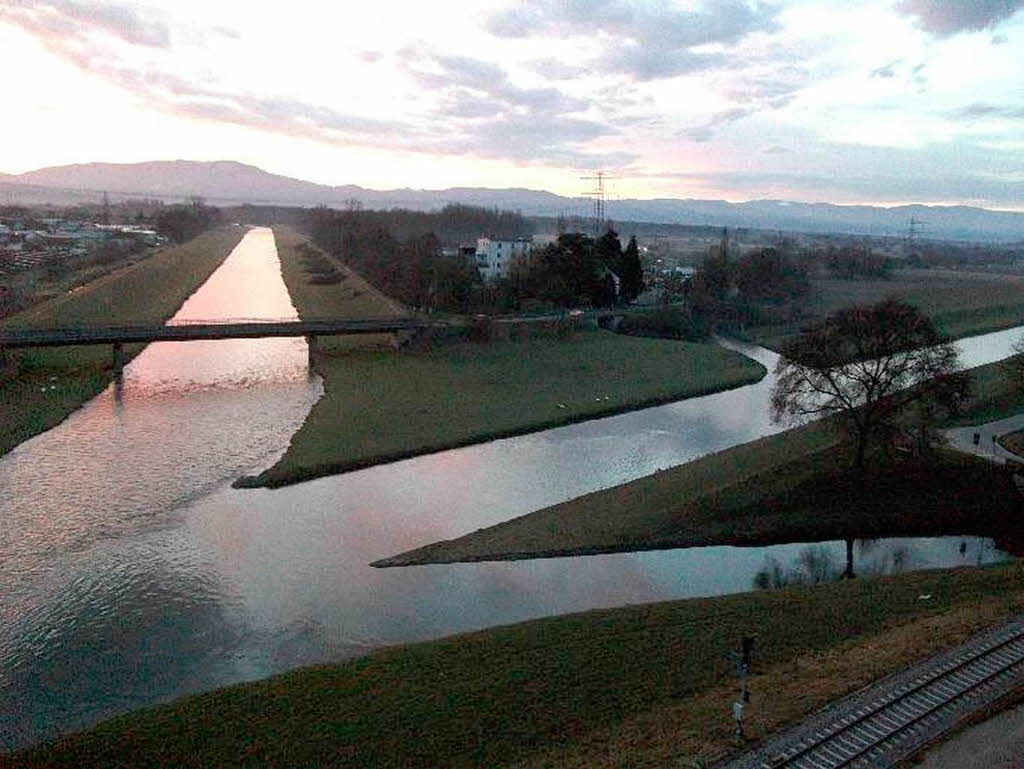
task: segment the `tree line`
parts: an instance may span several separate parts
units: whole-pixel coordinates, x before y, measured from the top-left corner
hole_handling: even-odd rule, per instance
[[[224,219],[220,209],[206,205],[202,198],[194,197],[188,203],[164,206],[156,213],[154,224],[158,233],[166,236],[176,243],[182,243],[192,239],[211,227],[221,223]]]
[[[794,247],[787,242],[760,248],[737,257],[733,254],[727,231],[723,231],[720,244],[711,248],[696,272],[688,288],[688,302],[694,313],[704,317],[711,325],[739,326],[791,319],[799,313],[801,300],[809,293],[811,272],[807,263],[799,258]]]
[[[643,287],[642,267],[635,237],[624,250],[616,232],[610,229],[597,241],[580,233],[569,233],[512,264],[506,277],[485,283],[480,276],[474,255],[445,253],[442,246],[473,242],[483,234],[498,239],[511,239],[529,233],[529,223],[518,213],[451,204],[438,212],[374,211],[351,205],[342,210],[316,208],[309,213],[309,230],[317,246],[340,258],[385,293],[414,308],[427,311],[502,313],[527,309],[602,306],[635,299]]]
[[[381,291],[411,307],[422,310],[463,311],[471,306],[481,283],[474,261],[464,255],[447,255],[442,252],[441,240],[431,231],[411,236],[402,241],[395,236],[387,225],[415,212],[388,212],[366,211],[354,205],[342,210],[319,207],[309,212],[309,228],[314,242],[323,250],[340,258]],[[447,210],[441,214],[449,221],[453,211]],[[443,231],[450,237],[451,228]],[[437,224],[444,224],[439,215]]]

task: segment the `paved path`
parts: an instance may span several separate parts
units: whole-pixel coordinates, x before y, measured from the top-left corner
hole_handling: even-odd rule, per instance
[[[1024,413],[1007,418],[980,425],[949,429],[944,432],[951,447],[964,452],[973,454],[1002,464],[1009,460],[1019,462],[1024,460],[999,446],[994,440],[996,437],[1024,429]],[[979,434],[978,446],[974,444],[975,432]]]

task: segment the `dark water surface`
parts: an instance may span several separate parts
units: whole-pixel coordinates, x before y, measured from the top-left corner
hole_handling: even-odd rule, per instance
[[[322,390],[319,379],[308,374],[303,340],[235,340],[152,344],[128,366],[120,395],[111,387],[56,428],[17,447],[0,465],[0,750],[28,744],[139,706],[312,663],[358,654],[381,644],[418,640],[556,613],[681,597],[714,595],[747,590],[769,557],[788,569],[800,563],[805,544],[746,549],[722,547],[487,564],[464,564],[377,570],[366,565],[377,558],[484,526],[774,432],[765,411],[772,378],[737,390],[525,436],[454,450],[272,491],[230,489],[231,480],[274,463]],[[256,228],[175,318],[291,317],[295,314],[282,281],[270,231]],[[857,547],[858,570],[887,571],[990,562],[1002,557],[989,540],[971,538],[886,540]],[[1008,331],[964,341],[968,365],[1005,357],[1020,331]],[[758,347],[736,347],[772,368],[776,356]],[[815,552],[842,561],[843,543],[822,543]]]

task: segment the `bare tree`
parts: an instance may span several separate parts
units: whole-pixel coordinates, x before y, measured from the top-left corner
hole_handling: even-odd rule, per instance
[[[1024,393],[1024,335],[1012,346],[1013,355],[1003,361],[1002,366],[1013,391],[1017,393]]]
[[[823,416],[841,415],[856,446],[856,467],[862,471],[871,441],[895,429],[897,419],[915,405],[920,414],[932,415],[939,409],[954,411],[965,401],[969,391],[969,378],[960,370],[959,354],[954,344],[942,339],[929,319],[913,306],[892,298],[874,305],[853,307],[836,312],[786,346],[776,368],[777,381],[771,396],[772,419],[777,423],[796,423]]]

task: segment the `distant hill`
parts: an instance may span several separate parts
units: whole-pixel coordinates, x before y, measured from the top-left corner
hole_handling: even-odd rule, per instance
[[[333,186],[318,184],[271,173],[250,165],[229,161],[206,162],[178,160],[125,164],[92,163],[45,168],[17,175],[0,175],[0,203],[55,204],[94,202],[106,191],[112,200],[145,197],[174,201],[198,195],[215,204],[255,203],[300,206],[342,206],[353,198],[367,208],[436,209],[450,202],[517,210],[529,216],[586,215],[590,209],[590,199],[563,197],[544,191],[517,188],[503,189],[458,187],[441,190],[372,190],[353,185]],[[898,236],[906,233],[912,217],[921,223],[921,235],[928,238],[1007,242],[1024,240],[1024,213],[1000,212],[965,206],[902,206],[890,208],[767,200],[732,203],[721,200],[675,199],[626,199],[609,201],[607,211],[614,220],[736,227],[803,232],[828,232]]]

